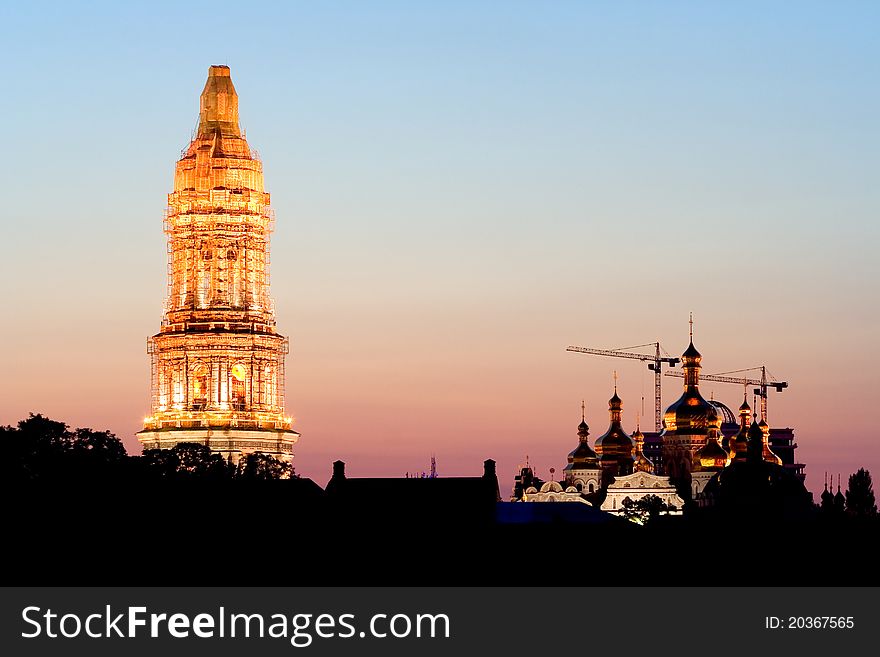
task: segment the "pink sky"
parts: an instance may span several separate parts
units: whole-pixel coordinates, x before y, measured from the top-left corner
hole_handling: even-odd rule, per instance
[[[0,340],[6,375],[0,379],[0,423],[14,423],[33,410],[76,426],[111,429],[137,454],[136,432],[149,407],[149,366],[144,344],[160,323],[166,267],[162,215],[175,161],[197,117],[199,95],[210,63],[230,64],[249,141],[261,153],[278,225],[272,241],[272,288],[280,333],[291,336],[286,404],[303,436],[296,450],[297,470],[324,485],[336,458],[346,460],[350,474],[396,476],[425,469],[435,453],[441,475],[479,474],[485,458],[497,459],[504,494],[527,453],[541,476],[564,467],[585,398],[593,439],[605,430],[612,369],[619,370],[626,429],[632,430],[643,393],[649,415],[653,381],[643,364],[565,353],[567,344],[614,348],[659,340],[675,356],[686,347],[688,312],[695,313],[695,337],[707,374],[764,364],[791,388],[770,398],[770,424],[794,427],[812,492],[821,491],[824,470],[847,475],[864,466],[880,477],[880,455],[873,406],[878,397],[880,298],[880,210],[876,8],[809,7],[790,12],[745,2],[720,10],[694,5],[631,8],[576,3],[553,11],[471,4],[357,9],[275,7],[262,18],[263,34],[242,40],[238,21],[211,22],[212,40],[157,37],[170,29],[169,16],[125,7],[94,9],[71,5],[48,17],[24,4],[11,9],[0,28],[10,68],[4,87],[9,134],[5,138],[2,279],[5,283]],[[201,34],[205,17],[197,7],[174,8],[175,35]],[[741,394],[737,386],[716,386],[715,395],[735,409]],[[680,380],[665,379],[664,406],[675,400]]]

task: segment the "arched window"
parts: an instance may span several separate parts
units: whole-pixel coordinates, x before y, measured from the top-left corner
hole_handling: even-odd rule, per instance
[[[594,485],[591,481],[591,483],[589,483],[588,488],[589,492],[592,493],[594,492]]]
[[[267,365],[264,369],[263,376],[263,381],[264,397],[263,402],[269,409],[276,407],[276,401],[275,397],[276,393],[275,378],[274,370],[271,365]]]
[[[172,365],[172,386],[171,390],[172,394],[172,408],[179,410],[183,409],[184,405],[184,399],[185,391],[183,364],[178,362]]]
[[[237,364],[232,367],[230,372],[231,376],[231,405],[234,410],[245,410],[246,406],[246,390],[247,368],[242,364]]]
[[[193,410],[202,410],[207,407],[208,385],[207,368],[203,365],[198,365],[193,369],[192,374],[191,406]]]

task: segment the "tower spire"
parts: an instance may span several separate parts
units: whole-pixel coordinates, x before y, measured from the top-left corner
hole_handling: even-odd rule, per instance
[[[229,67],[224,65],[214,65],[209,67],[208,77],[200,97],[200,107],[198,133],[198,137],[206,137],[218,131],[223,136],[241,137],[239,122],[238,97],[231,79]]]
[[[691,315],[689,322],[690,326],[689,331],[689,345],[682,355],[681,359],[684,376],[684,385],[685,389],[697,387],[699,382],[699,371],[701,364],[702,357],[700,353],[693,344],[693,320]]]

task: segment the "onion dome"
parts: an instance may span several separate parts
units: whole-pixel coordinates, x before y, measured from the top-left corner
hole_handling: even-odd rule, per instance
[[[713,424],[709,428],[708,436],[706,444],[696,451],[693,458],[692,469],[693,472],[704,471],[715,472],[723,470],[730,463],[730,458],[728,452],[722,448],[718,441],[720,420],[716,412],[716,417]]]
[[[682,362],[684,366],[689,364],[693,366],[700,367],[700,363],[702,358],[701,354],[695,347],[691,338],[689,346],[682,355]]]
[[[723,430],[724,425],[739,425],[737,417],[727,405],[713,398],[712,397],[709,401],[715,408],[718,413],[721,420],[721,425]]]
[[[615,393],[609,401],[610,424],[607,432],[595,440],[596,451],[602,464],[610,466],[617,465],[617,474],[628,474],[632,471],[633,459],[633,440],[626,434],[621,425],[622,407],[622,401],[617,394],[615,386]]]
[[[707,412],[706,418],[707,420],[707,436],[714,428],[715,432],[715,438],[718,439],[720,435],[720,429],[722,422],[721,415],[716,407],[710,400],[710,408]]]
[[[609,410],[613,412],[616,411],[618,414],[617,420],[620,420],[620,413],[622,410],[622,401],[619,397],[615,385],[615,390],[613,395],[609,402]]]
[[[634,471],[654,473],[654,463],[643,453],[644,437],[637,422],[637,428],[632,437],[635,446],[634,453]]]
[[[729,454],[719,444],[717,440],[713,438],[708,440],[706,444],[695,453],[693,460],[692,472],[704,471],[715,472],[723,470],[729,463]]]
[[[589,428],[585,420],[585,403],[582,399],[582,420],[577,429],[579,437],[583,439],[587,437],[589,432]]]
[[[834,497],[834,506],[835,510],[839,512],[843,512],[845,508],[845,496],[841,493],[840,474],[838,474],[838,483],[837,492]]]
[[[759,462],[763,462],[763,433],[757,421],[753,420],[748,430],[747,439],[747,443],[746,460],[751,463]]]
[[[714,406],[701,395],[699,389],[699,371],[701,367],[701,355],[691,340],[688,347],[681,357],[684,374],[684,391],[681,397],[667,409],[664,418],[666,433],[676,436],[684,436],[688,435],[705,436],[708,430],[710,415],[717,418],[717,413]]]
[[[719,443],[729,454],[733,455],[732,444],[732,437],[736,434],[739,429],[739,418],[730,407],[711,396],[709,401],[715,408],[718,413],[720,420],[720,424]]]
[[[828,510],[833,506],[834,498],[833,493],[829,490],[827,478],[827,471],[825,475],[824,489],[821,495],[821,505],[822,509]]]
[[[742,404],[739,408],[740,427],[739,431],[730,441],[730,455],[733,460],[745,460],[748,443],[748,434],[751,421],[751,410],[744,396],[744,400]]]
[[[578,426],[577,432],[579,440],[579,445],[567,456],[568,464],[563,470],[596,469],[599,467],[599,458],[597,454],[589,445],[589,428],[585,420],[585,412],[583,402],[582,404],[582,421]]]
[[[762,419],[758,424],[762,433],[762,458],[766,461],[778,465],[782,465],[782,460],[770,449],[769,438],[770,429],[767,423]]]

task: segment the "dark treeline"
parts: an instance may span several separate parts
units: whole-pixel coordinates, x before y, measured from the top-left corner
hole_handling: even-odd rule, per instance
[[[600,524],[557,521],[521,524],[498,523],[493,491],[470,488],[465,499],[450,495],[429,480],[411,480],[391,496],[366,486],[330,486],[297,476],[287,465],[257,454],[234,467],[199,444],[129,456],[113,433],[74,428],[35,414],[14,427],[0,427],[0,438],[11,467],[4,468],[4,551],[7,555],[6,584],[147,585],[371,584],[375,585],[504,584],[557,585],[719,585],[723,584],[828,585],[879,583],[878,520],[870,474],[862,470],[852,476],[844,499],[790,519],[756,507],[747,513],[727,514],[703,510],[675,518],[646,512],[644,527],[619,518]]]
[[[142,456],[129,456],[121,442],[113,433],[85,428],[70,429],[68,424],[32,414],[16,426],[0,427],[0,435],[6,454],[11,457],[12,467],[8,473],[12,479],[22,484],[39,483],[56,486],[63,482],[113,482],[138,480],[147,483],[152,481],[203,482],[275,480],[296,476],[290,465],[269,455],[257,453],[245,457],[235,467],[200,443],[181,444],[170,450],[146,450]]]

